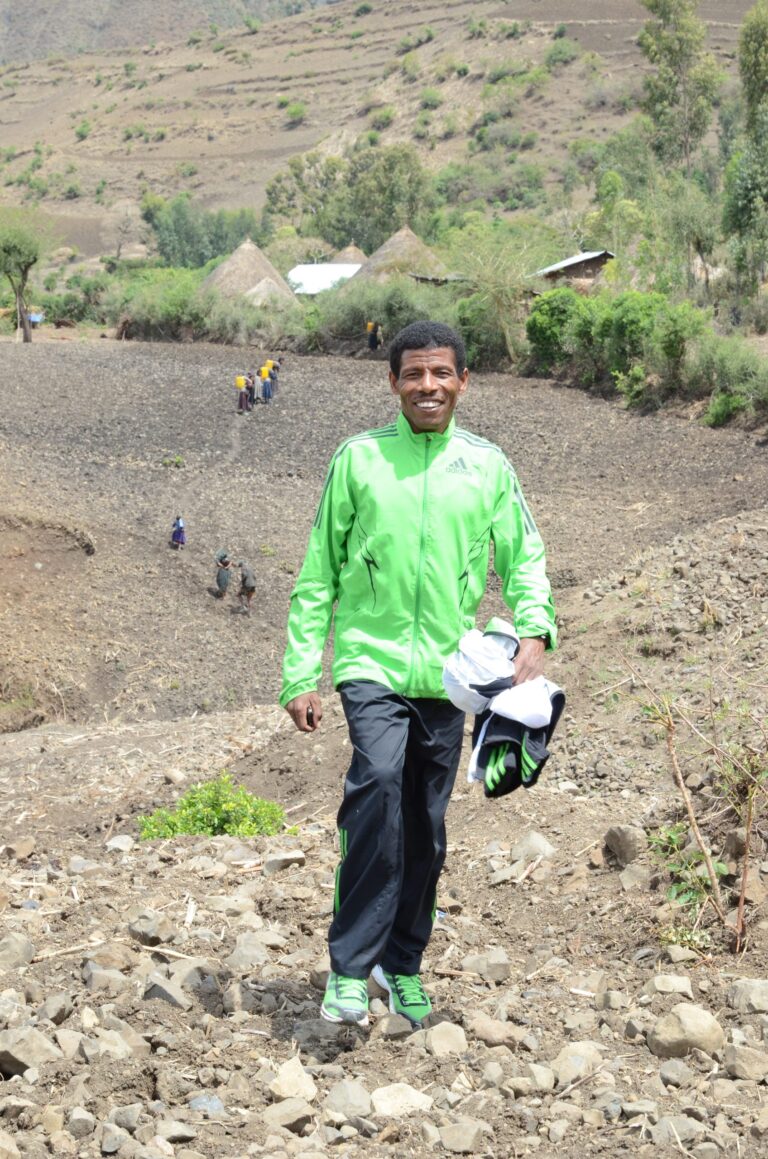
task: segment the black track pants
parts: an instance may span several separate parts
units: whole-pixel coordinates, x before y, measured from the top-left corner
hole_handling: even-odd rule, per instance
[[[408,699],[373,681],[352,681],[341,684],[340,691],[354,752],[338,817],[341,859],[337,875],[335,915],[328,934],[332,970],[349,977],[366,978],[377,963],[393,973],[419,973],[422,954],[431,934],[438,879],[446,856],[445,814],[456,775],[463,736],[464,714],[444,699]]]

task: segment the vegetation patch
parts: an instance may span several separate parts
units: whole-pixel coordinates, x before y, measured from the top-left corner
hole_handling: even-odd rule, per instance
[[[235,786],[230,775],[224,771],[217,779],[196,785],[183,795],[172,809],[161,808],[149,815],[138,817],[140,837],[145,840],[176,837],[182,835],[194,835],[250,837],[261,835],[274,835],[282,829],[285,813],[279,804],[255,796],[241,786]]]

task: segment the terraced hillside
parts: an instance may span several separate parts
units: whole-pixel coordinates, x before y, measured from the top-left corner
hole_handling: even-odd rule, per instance
[[[636,0],[597,0],[581,7],[574,21],[573,5],[562,0],[521,0],[517,3],[395,0],[367,5],[345,2],[264,25],[259,33],[216,31],[155,44],[150,29],[135,25],[145,47],[6,67],[0,79],[2,201],[13,205],[30,198],[65,220],[64,235],[86,254],[108,249],[146,187],[165,197],[186,189],[210,207],[261,205],[268,180],[294,155],[314,147],[336,152],[376,123],[376,113],[386,109],[380,142],[417,141],[434,168],[463,157],[478,118],[494,97],[494,79],[510,69],[534,80],[519,84],[513,116],[534,159],[545,166],[550,183],[558,181],[569,144],[579,137],[599,138],[617,129],[635,110],[643,63],[635,43],[646,12]],[[732,70],[739,24],[751,0],[733,0],[726,8],[709,0],[700,9],[710,26],[711,45],[726,69]],[[573,61],[541,71],[555,28],[562,22],[581,53]],[[432,109],[425,118],[424,91],[429,90]]]

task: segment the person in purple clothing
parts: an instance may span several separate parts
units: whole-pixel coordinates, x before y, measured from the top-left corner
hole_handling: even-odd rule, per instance
[[[177,550],[182,550],[186,544],[186,535],[185,524],[181,515],[177,515],[172,527],[171,546]]]

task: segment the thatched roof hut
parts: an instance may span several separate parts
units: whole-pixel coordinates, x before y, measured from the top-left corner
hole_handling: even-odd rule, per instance
[[[284,284],[282,277],[278,283],[270,276],[262,278],[243,295],[253,306],[262,306],[271,301],[288,300],[295,301],[295,297],[291,289]]]
[[[352,244],[337,252],[333,257],[328,260],[332,264],[352,264],[363,265],[367,259],[365,253],[357,246]]]
[[[203,281],[203,287],[214,289],[224,297],[235,298],[247,294],[265,280],[269,280],[279,294],[293,298],[293,294],[287,283],[259,247],[248,238],[220,265]]]
[[[438,258],[416,235],[407,225],[399,230],[373,253],[350,282],[366,279],[382,282],[395,275],[419,274],[437,277],[445,276],[448,272]]]

